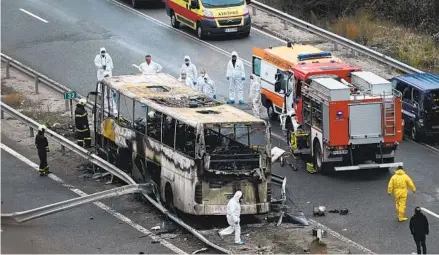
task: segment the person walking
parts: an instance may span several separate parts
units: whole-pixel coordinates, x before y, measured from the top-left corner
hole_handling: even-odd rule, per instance
[[[112,75],[112,71],[114,67],[113,62],[111,56],[107,53],[105,48],[103,46],[100,50],[100,54],[96,54],[94,62],[97,69],[97,77],[98,81],[100,81],[104,78],[105,74],[109,74],[110,78]]]
[[[229,227],[220,231],[219,234],[222,235],[229,235],[235,232],[235,245],[244,245],[245,243],[241,241],[240,235],[241,235],[240,221],[240,217],[241,209],[240,203],[242,196],[242,192],[237,190],[232,199],[228,202],[227,207],[227,221],[229,225]]]
[[[405,217],[406,204],[408,189],[409,187],[415,194],[416,188],[412,180],[403,170],[402,166],[398,166],[398,167],[394,174],[391,178],[388,184],[388,193],[389,195],[393,194],[395,200],[398,219],[400,223],[409,219]]]
[[[415,210],[415,214],[411,217],[409,226],[412,235],[416,244],[417,250],[417,254],[421,254],[421,246],[422,248],[422,253],[426,255],[426,237],[429,233],[429,224],[426,216],[421,212],[421,208],[416,206]]]
[[[47,152],[49,152],[50,151],[47,138],[45,136],[45,130],[47,129],[46,126],[42,125],[38,128],[38,133],[35,138],[35,143],[40,161],[39,168],[39,172],[40,176],[46,176],[50,173],[48,164],[47,159]]]

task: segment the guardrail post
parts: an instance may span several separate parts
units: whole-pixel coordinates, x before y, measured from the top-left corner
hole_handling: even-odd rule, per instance
[[[0,110],[0,115],[1,119],[4,119],[4,111],[2,110]]]
[[[34,137],[34,129],[31,127],[29,127],[30,135],[30,137]]]
[[[35,93],[38,94],[39,94],[39,77],[37,74],[35,77]]]
[[[69,101],[67,100],[65,100],[65,111],[69,111],[70,107],[69,109]]]
[[[334,47],[334,51],[338,51],[338,43],[334,43],[333,45]]]
[[[61,145],[61,150],[63,157],[65,154],[65,146]]]
[[[252,15],[255,16],[256,16],[256,9],[253,5],[252,7]]]
[[[288,24],[286,20],[284,20],[284,30],[288,30]]]
[[[7,60],[6,63],[5,71],[6,79],[10,78],[10,60]]]

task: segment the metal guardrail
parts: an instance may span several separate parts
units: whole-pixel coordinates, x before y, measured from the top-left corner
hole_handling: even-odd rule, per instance
[[[88,203],[94,202],[100,200],[123,195],[128,194],[142,193],[146,193],[151,185],[147,184],[130,184],[132,185],[127,185],[108,190],[87,195],[87,196],[78,197],[71,199],[48,205],[37,208],[30,210],[19,212],[1,214],[1,219],[2,223],[13,222],[17,222],[19,223],[42,217],[48,215],[63,211]]]
[[[319,36],[327,39],[333,42],[336,49],[338,44],[342,45],[345,47],[353,50],[376,60],[406,73],[424,73],[423,71],[378,52],[367,47],[333,33],[314,25],[304,21],[278,10],[257,1],[252,1],[249,6],[253,8],[253,15],[256,15],[256,9],[258,9],[269,14],[281,19],[285,22],[293,25],[307,31]]]
[[[53,140],[58,143],[64,148],[68,149],[88,160],[94,164],[116,176],[128,184],[137,185],[135,181],[123,171],[105,160],[81,147],[64,137],[49,129],[46,131],[46,135]],[[145,198],[165,215],[192,234],[207,245],[219,251],[227,254],[231,254],[230,251],[211,242],[193,228],[188,225],[172,214],[158,202],[143,192],[142,194]],[[33,137],[33,130],[37,130],[40,124],[15,110],[2,102],[0,102],[1,107],[0,111],[5,112],[12,117],[23,123],[24,123],[30,127],[30,133]]]

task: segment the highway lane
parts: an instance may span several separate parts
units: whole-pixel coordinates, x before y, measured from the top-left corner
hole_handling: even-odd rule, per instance
[[[1,243],[2,253],[20,253],[24,254],[49,253],[73,253],[80,254],[105,253],[136,254],[140,252],[149,253],[170,254],[175,253],[160,244],[152,244],[148,238],[139,238],[142,234],[133,228],[118,220],[109,214],[92,204],[88,204],[67,211],[19,224],[2,224]],[[7,213],[26,210],[77,197],[74,193],[64,187],[59,183],[55,182],[47,177],[39,177],[37,171],[2,149],[1,154],[1,168],[2,213]]]
[[[224,81],[224,70],[228,57],[175,31],[165,29],[155,23],[117,7],[106,1],[83,1],[79,4],[68,1],[19,1],[2,3],[2,31],[2,51],[40,71],[52,78],[83,93],[93,84],[96,76],[93,59],[100,46],[105,45],[115,61],[116,68],[114,74],[122,74],[132,71],[130,64],[134,61],[142,61],[145,52],[151,52],[156,60],[164,66],[173,76],[178,74],[182,56],[186,54],[191,55],[197,65],[211,66],[220,63],[219,68],[211,68],[210,73],[217,83],[222,96],[226,94],[227,85]],[[393,220],[394,214],[393,201],[386,196],[387,181],[391,176],[365,173],[359,175],[348,173],[347,177],[338,175],[334,177],[310,175],[302,171],[294,172],[287,168],[280,169],[275,167],[274,172],[287,175],[289,186],[294,187],[294,198],[298,205],[310,212],[314,204],[323,203],[329,206],[342,206],[353,210],[354,214],[347,216],[327,217],[322,220],[332,228],[375,251],[384,250],[381,237],[387,235],[396,239],[393,228],[382,228],[383,223],[396,225]],[[405,165],[425,196],[419,194],[418,202],[429,201],[433,206],[439,199],[434,195],[438,184],[438,175],[433,169],[438,159],[426,149],[415,144],[404,142],[398,152],[398,159],[404,159]],[[246,46],[249,50],[254,42],[249,42],[253,37],[266,41],[268,46],[271,42],[272,38],[254,33],[249,39],[211,42],[220,45]],[[50,22],[46,24],[17,11],[24,6]],[[376,220],[368,222],[371,212],[376,212]],[[401,247],[393,244],[387,248],[391,250]],[[147,33],[139,33],[140,28],[147,28]],[[382,215],[388,215],[391,220],[381,219]],[[279,128],[273,127],[274,132],[279,134]],[[361,190],[357,193],[351,192],[353,188]],[[104,15],[95,15],[96,11]],[[242,56],[248,60],[251,56]],[[155,14],[159,10],[152,10]],[[430,209],[437,212],[435,208]]]

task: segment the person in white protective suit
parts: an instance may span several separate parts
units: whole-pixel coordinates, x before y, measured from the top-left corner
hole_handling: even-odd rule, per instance
[[[161,65],[153,61],[151,55],[150,56],[149,54],[145,56],[145,62],[144,62],[138,66],[139,71],[143,73],[141,74],[153,74],[161,72],[161,71],[163,68]]]
[[[261,96],[260,92],[261,82],[261,78],[256,76],[253,73],[250,77],[250,93],[249,98],[251,101],[253,115],[259,118],[260,118],[260,114]]]
[[[240,201],[242,197],[242,193],[241,191],[237,191],[234,195],[234,197],[228,202],[227,207],[227,221],[229,225],[229,227],[220,231],[219,234],[222,235],[229,235],[235,232],[235,245],[244,245],[244,242],[242,242],[240,237],[241,233],[240,222],[240,216],[241,210]]]
[[[239,100],[239,104],[244,104],[243,97],[243,82],[245,79],[244,65],[242,61],[238,59],[238,55],[236,51],[233,51],[231,55],[231,60],[229,60],[227,67],[227,71],[226,76],[229,81],[229,99],[226,104],[234,104],[235,100],[235,94]]]
[[[195,81],[189,77],[187,75],[185,71],[182,71],[180,74],[180,76],[178,80],[188,86],[192,88],[197,89],[196,82],[197,81]]]
[[[100,54],[96,55],[94,62],[96,67],[97,67],[97,77],[98,81],[101,81],[104,77],[105,74],[108,74],[111,78],[112,74],[112,70],[114,67],[113,62],[111,56],[107,53],[105,48],[103,46],[100,50]]]
[[[215,84],[210,78],[208,75],[206,70],[203,70],[199,73],[201,74],[197,81],[197,83],[199,91],[200,91],[206,95],[214,99],[216,99],[216,88]]]
[[[197,79],[198,75],[196,66],[192,63],[191,64],[191,60],[189,56],[185,56],[184,59],[184,63],[183,63],[181,68],[180,73],[184,71],[186,72],[187,77],[191,78],[194,82]]]
[[[107,111],[112,115],[116,117],[118,116],[118,113],[116,99],[116,92],[107,86],[105,86],[104,92],[102,96],[102,91],[101,84],[99,84],[98,88],[98,92],[100,97],[104,96],[104,111]],[[109,77],[111,76],[107,73],[104,73],[104,79],[105,77]]]

